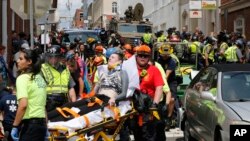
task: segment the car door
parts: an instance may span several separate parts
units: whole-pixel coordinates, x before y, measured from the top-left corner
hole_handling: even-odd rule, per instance
[[[208,141],[213,140],[213,134],[216,121],[215,119],[216,109],[218,109],[215,102],[211,100],[206,100],[202,98],[200,98],[199,105],[200,103],[199,109],[197,114],[200,126],[200,135],[203,139]],[[209,76],[206,81],[206,88],[203,90],[212,93],[215,98],[217,95],[217,87],[218,81],[217,83],[218,78],[218,74],[216,69],[212,68],[208,68],[207,71],[209,75],[207,76]]]
[[[186,91],[186,104],[185,104],[187,119],[190,125],[191,130],[195,131],[196,134],[198,134],[200,129],[201,123],[200,124],[201,120],[200,118],[201,113],[200,109],[201,105],[200,92],[204,90],[202,89],[205,89],[210,74],[208,70],[206,69],[204,69],[193,79]]]
[[[202,111],[202,100],[200,97],[202,92],[208,89],[209,85],[211,85],[211,75],[212,73],[210,69],[206,68],[207,69],[203,69],[195,78],[191,83],[186,92],[186,107],[187,119],[189,123],[191,130],[193,130],[195,134],[196,137],[198,138],[202,137],[201,135],[204,131],[204,127],[202,127],[204,124],[204,119],[207,114]]]

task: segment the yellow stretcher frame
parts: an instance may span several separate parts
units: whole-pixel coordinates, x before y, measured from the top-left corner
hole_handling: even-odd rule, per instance
[[[97,141],[99,137],[101,137],[105,140],[103,141],[115,141],[115,139],[120,131],[125,121],[130,117],[136,114],[137,114],[137,112],[132,103],[132,110],[119,118],[119,123],[116,118],[105,119],[101,122],[97,124],[81,129],[78,130],[72,134],[68,135],[64,135],[60,133],[60,130],[63,131],[67,132],[67,128],[63,128],[49,129],[50,135],[51,136],[47,139],[50,141],[66,141],[71,138],[75,136],[76,136],[80,137],[75,141],[87,141],[86,137],[85,139],[85,134],[90,132],[93,131],[97,130],[97,133],[94,134],[94,141]],[[106,128],[105,126],[112,124],[115,124],[113,123],[118,123],[118,125],[116,127],[115,132],[111,135],[108,136],[108,135],[102,130]],[[101,131],[98,131],[99,130]]]

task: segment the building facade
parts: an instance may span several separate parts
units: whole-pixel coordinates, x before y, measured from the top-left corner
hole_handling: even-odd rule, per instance
[[[246,24],[249,23],[250,23],[250,1],[248,0],[221,0],[221,20],[222,30],[226,30],[229,32],[239,32],[246,36],[247,40],[250,40],[250,24]]]
[[[83,9],[76,9],[76,10],[73,20],[73,27],[76,28],[85,28],[84,19]]]
[[[220,30],[220,17],[219,15],[220,9],[210,10],[202,10],[202,17],[200,18],[190,18],[189,10],[189,1],[191,0],[153,0],[155,1],[149,0],[138,0],[122,1],[123,0],[119,1],[119,11],[120,15],[118,16],[124,16],[124,12],[130,4],[134,7],[137,3],[142,3],[144,7],[144,13],[143,15],[144,19],[148,18],[149,20],[153,22],[153,26],[154,32],[161,30],[166,31],[168,28],[175,27],[179,30],[180,30],[185,26],[190,32],[194,31],[196,27],[198,27],[206,34],[210,34],[210,32],[216,32]],[[218,8],[220,3],[219,1],[221,0],[216,0],[217,6]]]
[[[90,6],[91,6],[91,12],[88,12],[88,13],[91,18],[91,26],[93,29],[98,28],[103,28],[107,29],[109,26],[109,22],[113,16],[117,17],[118,13],[118,0],[94,0]]]
[[[4,0],[0,1],[0,9],[1,13],[0,14],[0,21],[1,19],[0,26],[0,33],[1,31],[0,38],[0,43],[5,46],[7,47],[5,56],[7,60],[7,62],[9,62],[13,56],[12,55],[12,44],[11,46],[12,31],[16,31],[16,33],[25,32],[28,36],[30,33],[30,22],[28,12],[28,0],[22,0],[24,1],[16,0]],[[37,19],[43,14],[50,8],[56,8],[57,2],[57,0],[46,0],[42,1],[36,0],[34,2],[34,22],[33,31],[35,34],[37,29],[36,24],[36,19]]]

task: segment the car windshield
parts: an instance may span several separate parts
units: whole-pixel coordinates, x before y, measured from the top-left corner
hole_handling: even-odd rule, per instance
[[[78,37],[81,39],[81,42],[86,42],[86,40],[90,37],[94,38],[98,41],[99,41],[99,37],[97,33],[93,32],[85,31],[81,32],[69,32],[65,33],[69,35],[68,36],[64,36],[63,39],[63,43],[68,42],[74,42],[74,40],[77,36]]]
[[[227,101],[238,102],[238,101],[242,102],[246,101],[250,101],[250,72],[224,72],[222,76],[222,96],[223,100]]]
[[[144,25],[135,25],[123,24],[118,26],[120,27],[118,28],[119,32],[126,32],[141,33],[146,33],[146,31],[148,28],[150,33],[151,31],[149,30],[152,30],[150,26]]]

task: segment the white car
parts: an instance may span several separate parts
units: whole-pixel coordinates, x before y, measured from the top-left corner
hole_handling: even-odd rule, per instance
[[[230,141],[230,125],[238,125],[236,124],[245,125],[250,125],[250,64],[216,64],[218,65],[213,65],[200,71],[191,82],[187,88],[185,92],[184,105],[183,104],[184,111],[183,118],[181,124],[182,130],[184,131],[184,135],[185,141],[195,140],[202,141]]]

